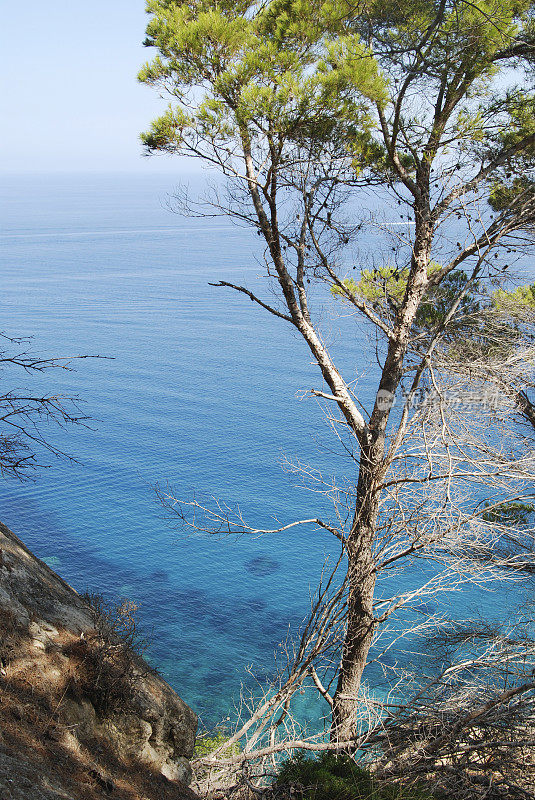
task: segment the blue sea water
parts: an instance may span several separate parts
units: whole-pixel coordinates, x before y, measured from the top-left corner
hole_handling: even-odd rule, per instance
[[[314,587],[332,542],[309,529],[296,529],[271,536],[234,540],[182,535],[172,530],[155,499],[153,485],[169,482],[179,498],[202,492],[236,503],[252,523],[273,528],[273,515],[283,523],[317,514],[319,499],[299,487],[278,463],[284,453],[311,462],[330,473],[347,469],[341,455],[332,449],[321,413],[314,400],[299,400],[299,391],[322,386],[305,348],[285,323],[269,316],[241,295],[208,285],[220,279],[255,286],[264,269],[256,236],[223,218],[189,219],[171,214],[166,201],[178,182],[171,177],[111,175],[27,176],[8,177],[3,186],[1,330],[12,336],[33,335],[31,349],[42,355],[100,354],[109,358],[79,361],[74,372],[51,371],[41,377],[17,376],[15,385],[38,385],[81,397],[83,412],[91,418],[90,429],[50,430],[49,438],[76,458],[78,463],[52,460],[31,484],[4,480],[0,485],[0,518],[74,587],[138,602],[141,624],[150,637],[149,658],[209,726],[227,716],[251,663],[260,675],[271,670],[273,649],[306,614],[310,587]],[[329,299],[323,300],[323,330],[348,370],[358,366],[363,394],[375,370],[363,332],[348,317],[339,333],[332,323]],[[15,381],[15,374],[3,374],[2,381]]]
[[[42,355],[100,354],[114,360],[83,360],[68,374],[52,371],[40,378],[11,373],[2,379],[78,395],[92,429],[49,430],[48,437],[80,462],[53,461],[31,484],[3,481],[0,487],[1,519],[78,590],[101,592],[112,598],[127,597],[139,603],[141,620],[150,637],[149,657],[209,725],[224,717],[245,676],[244,666],[254,663],[260,672],[271,667],[273,649],[307,611],[309,586],[315,582],[329,543],[300,529],[260,539],[217,540],[179,535],[169,528],[154,497],[153,485],[169,482],[179,497],[201,491],[237,503],[251,522],[273,528],[273,514],[285,522],[311,514],[311,496],[296,488],[278,464],[283,453],[307,459],[318,455],[317,431],[321,416],[314,402],[297,400],[297,391],[321,385],[303,346],[286,326],[257,309],[247,298],[207,285],[220,279],[254,284],[262,268],[254,236],[223,219],[185,219],[170,213],[166,201],[177,185],[173,177],[83,176],[17,176],[4,181],[3,202],[1,329],[12,336],[33,335],[31,349]]]

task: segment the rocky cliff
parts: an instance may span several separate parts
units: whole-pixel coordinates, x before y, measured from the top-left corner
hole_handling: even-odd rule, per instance
[[[136,651],[131,606],[122,607],[118,616],[97,601],[84,600],[45,564],[35,557],[13,533],[0,523],[0,800],[94,800],[107,797],[123,800],[192,800],[196,797],[187,787],[197,725],[197,717]]]

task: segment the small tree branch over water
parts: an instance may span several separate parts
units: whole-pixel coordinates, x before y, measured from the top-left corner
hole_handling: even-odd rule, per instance
[[[89,418],[81,411],[79,398],[67,395],[44,392],[34,389],[22,387],[4,391],[0,396],[0,474],[4,477],[12,477],[22,480],[31,476],[35,470],[43,466],[39,454],[44,452],[73,461],[74,459],[55,445],[49,434],[49,425],[65,426],[73,424],[86,425]],[[19,379],[12,374],[25,373],[26,377],[56,369],[69,371],[73,369],[73,362],[86,358],[99,357],[86,355],[66,357],[42,358],[27,351],[31,338],[14,338],[0,331],[0,373],[11,382]]]
[[[533,557],[533,540],[525,525],[505,526],[491,515],[511,502],[531,502],[535,466],[533,440],[518,431],[518,418],[532,425],[532,299],[510,292],[524,254],[531,248],[535,214],[535,100],[532,81],[535,52],[531,3],[504,2],[481,6],[462,1],[366,3],[353,8],[344,3],[207,3],[148,0],[147,45],[157,48],[158,56],[141,70],[140,80],[170,97],[169,110],[142,136],[147,152],[183,153],[215,167],[227,178],[228,195],[212,197],[212,209],[251,227],[265,243],[265,282],[275,297],[267,302],[259,290],[221,280],[218,285],[246,297],[303,337],[323,382],[304,391],[325,402],[336,441],[342,443],[353,470],[346,486],[323,486],[334,502],[334,517],[320,525],[318,513],[305,514],[308,523],[334,534],[342,545],[337,618],[324,672],[312,661],[294,674],[309,677],[329,705],[331,746],[362,746],[363,674],[380,631],[414,603],[445,589],[521,578]],[[356,374],[344,375],[321,331],[322,310],[327,302],[337,302],[376,337],[369,353],[355,351]],[[185,524],[210,529],[256,534],[281,530],[293,521],[260,527],[245,522],[220,505],[184,504],[169,496],[162,499]],[[377,379],[370,398],[355,390],[356,382],[374,358],[378,361]],[[379,193],[385,210],[354,211]],[[383,596],[384,575],[397,584],[396,596]],[[488,407],[488,386],[497,390],[503,403]],[[504,527],[513,544],[504,551]],[[358,259],[346,248],[359,245]]]

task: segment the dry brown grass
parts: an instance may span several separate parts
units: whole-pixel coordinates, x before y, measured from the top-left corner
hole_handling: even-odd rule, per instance
[[[2,750],[29,764],[37,779],[48,777],[77,800],[102,800],[107,797],[117,800],[195,800],[195,795],[188,789],[166,780],[161,774],[133,760],[129,764],[119,760],[103,737],[81,742],[75,735],[74,726],[68,724],[63,711],[67,700],[85,698],[105,705],[118,707],[127,702],[131,687],[131,673],[125,662],[127,652],[109,639],[103,644],[102,631],[96,630],[84,640],[65,630],[59,630],[53,641],[38,644],[32,637],[29,629],[19,623],[11,612],[0,608],[0,728],[3,740],[0,744],[0,759]]]

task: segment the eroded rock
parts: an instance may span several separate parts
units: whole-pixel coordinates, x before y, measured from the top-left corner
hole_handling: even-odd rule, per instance
[[[106,769],[90,764],[95,754],[106,754],[107,763],[118,763],[122,768],[145,769],[178,786],[187,784],[191,777],[189,759],[193,753],[198,718],[160,676],[133,653],[130,683],[122,706],[105,709],[95,706],[87,689],[87,674],[80,676],[80,664],[84,664],[84,653],[97,639],[94,616],[82,598],[43,562],[36,558],[12,532],[0,523],[0,693],[13,694],[12,710],[8,700],[0,706],[0,715],[11,713],[14,721],[19,710],[20,725],[28,728],[27,738],[31,738],[30,721],[33,713],[44,731],[35,730],[35,741],[42,739],[59,748],[87,773],[89,783],[97,781],[91,772],[100,769],[104,776]],[[3,753],[4,774],[0,772],[0,797],[18,800],[19,795],[12,793],[6,771],[10,758],[16,762],[18,753]],[[32,798],[69,797],[55,786],[43,784]],[[186,791],[169,797],[194,797]],[[32,710],[32,696],[37,706]],[[113,780],[108,774],[102,780]]]

